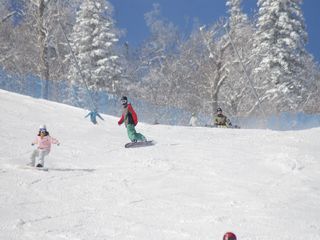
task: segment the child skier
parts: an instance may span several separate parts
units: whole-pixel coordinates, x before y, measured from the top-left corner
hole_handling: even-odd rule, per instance
[[[132,106],[128,101],[126,96],[124,96],[121,98],[121,102],[123,107],[123,112],[121,117],[118,123],[119,126],[124,122],[127,129],[127,133],[129,138],[131,141],[131,142],[135,142],[139,141],[144,142],[142,141],[147,141],[145,137],[140,133],[137,133],[135,129],[136,124],[137,126],[138,120],[137,115]]]
[[[51,144],[56,144],[59,146],[60,144],[58,140],[50,136],[48,131],[47,130],[45,125],[41,125],[39,129],[39,132],[36,138],[31,144],[32,146],[36,144],[38,145],[37,149],[34,150],[31,156],[31,162],[29,165],[34,167],[35,166],[40,168],[44,166],[44,157],[48,155],[50,151],[51,147]]]
[[[85,117],[86,119],[89,115],[90,117],[90,119],[93,124],[97,124],[96,116],[97,117],[98,117],[102,120],[104,120],[95,109],[94,111],[90,111]]]

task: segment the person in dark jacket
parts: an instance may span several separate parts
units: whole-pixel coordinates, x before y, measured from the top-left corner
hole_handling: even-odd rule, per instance
[[[121,99],[121,103],[123,107],[123,110],[122,115],[118,123],[119,127],[124,122],[127,129],[127,133],[129,138],[132,142],[142,141],[146,141],[146,138],[141,133],[137,133],[135,129],[136,124],[137,126],[138,120],[137,115],[132,106],[128,101],[126,96],[123,96]]]
[[[217,108],[217,113],[214,119],[214,125],[217,127],[223,127],[227,128],[232,127],[231,121],[222,113],[222,109],[220,108],[221,107]]]

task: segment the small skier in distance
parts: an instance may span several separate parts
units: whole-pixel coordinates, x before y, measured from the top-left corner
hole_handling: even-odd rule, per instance
[[[90,111],[85,117],[86,119],[89,115],[90,117],[90,119],[93,124],[97,124],[96,116],[97,117],[98,117],[102,120],[104,120],[97,111],[98,110],[92,110],[94,111]]]
[[[59,146],[60,144],[58,140],[50,136],[48,131],[47,130],[45,125],[40,125],[38,134],[36,138],[31,144],[32,146],[36,144],[38,145],[36,149],[33,152],[31,156],[31,162],[27,165],[31,166],[41,168],[44,166],[44,158],[50,153],[51,145],[52,144],[56,144]]]

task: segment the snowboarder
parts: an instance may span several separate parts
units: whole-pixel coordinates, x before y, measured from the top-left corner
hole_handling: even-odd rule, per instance
[[[235,234],[231,232],[228,232],[224,234],[223,239],[224,240],[237,240],[237,239]]]
[[[36,143],[38,148],[34,150],[31,156],[31,161],[28,165],[35,167],[42,168],[44,165],[44,159],[49,153],[51,148],[51,144],[56,144],[59,146],[60,144],[58,140],[50,136],[48,131],[47,130],[45,125],[40,125],[38,134],[36,138],[31,144],[33,147]]]
[[[145,137],[141,133],[137,133],[135,129],[136,124],[137,126],[138,120],[137,115],[132,106],[128,101],[126,96],[123,96],[121,99],[121,103],[123,107],[123,112],[121,117],[118,123],[119,126],[124,122],[127,129],[127,133],[129,138],[131,141],[132,142],[139,142],[137,141],[143,142],[147,141]]]
[[[189,122],[189,126],[195,127],[198,126],[198,119],[195,113],[192,113],[192,115]]]
[[[224,115],[223,116],[222,109],[219,107],[216,112],[217,114],[215,118],[214,119],[214,123],[215,127],[225,127],[227,128],[232,127],[231,121]]]
[[[89,115],[90,117],[90,119],[93,124],[97,124],[96,116],[97,117],[98,117],[102,120],[104,120],[95,109],[94,111],[90,111],[85,117],[86,119]]]

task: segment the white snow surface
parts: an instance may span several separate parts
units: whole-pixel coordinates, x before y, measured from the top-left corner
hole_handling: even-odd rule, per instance
[[[70,106],[24,96],[0,90],[0,217],[0,240],[104,240],[108,239],[123,240],[205,240],[221,239],[226,230],[235,232],[239,240],[257,239],[262,240],[293,240],[320,239],[320,129],[281,132],[268,130],[224,129],[138,124],[137,131],[156,141],[156,145],[143,148],[127,149],[123,147],[128,140],[125,127],[117,125],[117,117],[102,115],[106,121],[99,120],[99,125],[93,125],[85,116],[88,111]],[[26,165],[34,148],[30,143],[35,137],[40,124],[46,124],[51,136],[59,138],[61,146],[54,145],[45,162],[48,172],[32,169],[22,169]]]

